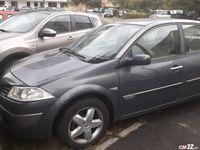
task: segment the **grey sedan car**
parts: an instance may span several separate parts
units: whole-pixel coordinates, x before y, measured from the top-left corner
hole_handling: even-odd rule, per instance
[[[67,47],[59,50],[53,50],[34,55],[21,60],[17,63],[5,74],[0,83],[0,119],[3,126],[9,129],[18,136],[43,138],[52,135],[56,133],[60,139],[70,147],[79,148],[83,148],[100,140],[105,133],[110,124],[118,120],[143,114],[183,102],[193,97],[200,95],[200,22],[187,20],[143,20],[139,21],[109,24],[95,29],[71,44]]]
[[[7,20],[0,24],[0,73],[4,72],[6,68],[12,64],[15,61],[26,56],[39,52],[45,51],[47,50],[64,46],[69,43],[80,37],[93,28],[101,25],[100,19],[95,15],[85,13],[81,13],[62,11],[32,11],[34,12],[29,12],[16,15]]]

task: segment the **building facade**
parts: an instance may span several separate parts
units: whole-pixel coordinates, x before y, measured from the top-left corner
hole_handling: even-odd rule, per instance
[[[31,8],[47,7],[62,8],[67,6],[70,0],[0,0],[0,5],[11,6],[18,6],[16,7],[20,8],[24,6],[33,7]]]

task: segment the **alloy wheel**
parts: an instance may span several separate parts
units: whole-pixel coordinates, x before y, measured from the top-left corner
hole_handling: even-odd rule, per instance
[[[103,119],[102,114],[98,109],[93,107],[88,107],[90,108],[85,108],[76,113],[72,118],[68,127],[68,135],[70,136],[71,140],[78,144],[86,144],[92,141],[100,134],[103,127]]]

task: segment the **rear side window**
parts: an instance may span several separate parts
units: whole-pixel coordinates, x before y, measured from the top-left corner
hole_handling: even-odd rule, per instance
[[[75,15],[73,16],[74,24],[74,29],[76,30],[80,30],[87,29],[92,27],[92,25],[90,21],[89,17],[80,15]]]
[[[57,16],[50,20],[44,27],[45,28],[49,28],[55,30],[57,33],[58,34],[66,33],[70,31],[71,30],[70,27],[71,29],[70,16],[68,15],[59,15],[61,16]]]
[[[98,20],[96,18],[92,17],[90,17],[92,23],[95,28],[98,24]]]
[[[200,25],[185,25],[181,26],[183,27],[185,42],[186,50],[189,51],[196,51],[200,50]]]

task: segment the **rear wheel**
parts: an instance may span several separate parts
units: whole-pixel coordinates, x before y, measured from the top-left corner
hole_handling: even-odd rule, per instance
[[[103,102],[98,99],[94,98],[86,98],[79,101],[78,101],[64,111],[61,117],[57,128],[58,134],[58,135],[62,141],[70,147],[77,148],[83,148],[88,146],[89,145],[94,144],[100,140],[105,133],[108,127],[109,123],[109,112],[106,106]]]

